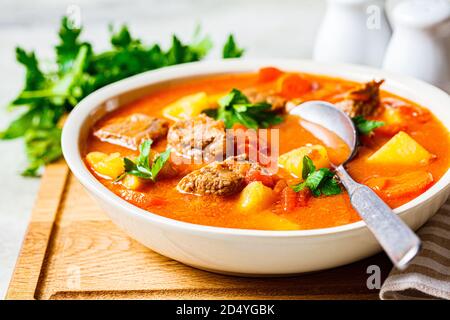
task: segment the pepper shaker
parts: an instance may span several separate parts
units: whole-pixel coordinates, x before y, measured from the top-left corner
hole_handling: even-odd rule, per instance
[[[450,2],[447,0],[409,0],[400,3],[393,10],[392,14],[394,25],[394,32],[387,49],[383,64],[384,69],[394,72],[409,75],[423,80],[450,92],[450,58],[448,42],[450,35]]]
[[[385,51],[391,35],[391,30],[384,9],[385,0],[328,0],[326,12],[318,34],[313,53],[313,59],[326,62],[342,62],[360,64],[364,64],[376,67],[380,67],[382,63]]]

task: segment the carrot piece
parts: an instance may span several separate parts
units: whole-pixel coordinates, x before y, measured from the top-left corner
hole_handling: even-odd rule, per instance
[[[296,74],[288,74],[279,79],[280,82],[279,87],[279,91],[282,96],[288,99],[297,98],[308,92],[312,90],[312,85],[310,81]]]
[[[426,171],[413,171],[393,177],[373,177],[366,180],[365,184],[372,188],[379,196],[385,199],[389,199],[413,196],[421,193],[428,188],[433,181],[433,177],[432,174]]]
[[[383,191],[386,187],[388,183],[388,178],[384,177],[374,176],[375,177],[371,177],[364,182],[364,184],[365,184],[372,189],[380,196],[382,196],[382,189]]]
[[[259,70],[258,79],[259,82],[268,82],[276,80],[279,76],[283,74],[284,73],[280,70],[274,67],[264,67],[266,68],[262,68]]]

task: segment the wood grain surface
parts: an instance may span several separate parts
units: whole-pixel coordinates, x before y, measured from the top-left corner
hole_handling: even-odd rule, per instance
[[[378,289],[368,290],[366,283],[368,276],[366,272],[368,266],[375,264],[381,267],[383,281],[391,268],[391,264],[384,255],[379,255],[351,265],[326,271],[292,277],[270,278],[247,278],[220,275],[198,270],[162,256],[152,251],[130,238],[110,221],[106,214],[102,212],[70,173],[65,163],[61,161],[47,167],[24,242],[7,294],[7,299],[204,299],[208,298],[217,299],[378,299]]]

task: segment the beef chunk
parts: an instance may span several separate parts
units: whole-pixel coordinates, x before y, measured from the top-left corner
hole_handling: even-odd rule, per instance
[[[176,187],[180,192],[201,195],[219,195],[223,196],[230,195],[240,192],[244,188],[246,175],[249,170],[258,170],[262,171],[265,170],[256,163],[246,160],[246,155],[241,155],[234,157],[230,157],[223,161],[219,162],[214,162],[198,170],[193,171],[181,179]]]
[[[103,141],[122,146],[133,150],[137,150],[139,145],[143,140],[148,139],[157,140],[164,137],[167,133],[168,129],[168,122],[165,120],[137,113],[126,117],[119,118],[95,131],[94,135]]]
[[[351,117],[359,116],[360,115],[365,117],[372,115],[380,105],[379,89],[380,85],[384,82],[384,80],[376,81],[372,80],[372,81],[365,83],[359,87],[353,90],[349,91],[346,95],[344,100],[340,102],[336,103],[336,106],[346,113]]]
[[[177,186],[177,189],[182,192],[200,195],[214,194],[217,195],[231,195],[241,191],[243,188],[244,177],[228,169],[217,163],[211,163],[215,166],[207,166],[192,172],[181,179]]]
[[[225,149],[225,127],[223,121],[217,121],[203,114],[202,114],[192,119],[178,121],[169,128],[168,137],[168,146],[177,153],[187,158],[193,158],[196,160],[202,160],[209,162],[223,156]]]
[[[287,101],[286,99],[276,94],[275,90],[259,90],[253,88],[247,89],[242,92],[247,96],[251,103],[257,103],[264,102],[268,103],[272,105],[272,110],[281,111],[283,112]]]

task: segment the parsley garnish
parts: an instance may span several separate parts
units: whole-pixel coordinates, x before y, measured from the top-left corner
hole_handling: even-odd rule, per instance
[[[224,46],[222,54],[224,59],[231,58],[238,58],[242,56],[245,50],[241,48],[238,47],[236,43],[232,34],[231,33],[228,37],[227,41]]]
[[[304,156],[303,159],[302,177],[304,181],[291,187],[296,193],[302,190],[306,187],[310,189],[313,195],[313,196],[317,197],[323,194],[323,195],[328,196],[340,194],[342,190],[338,182],[334,177],[335,175],[332,171],[327,168],[321,168],[317,171],[315,167],[312,160],[308,156]]]
[[[375,129],[385,125],[385,123],[381,121],[370,120],[366,119],[362,116],[356,116],[352,118],[352,119],[359,133],[363,135],[369,135]]]
[[[275,125],[281,123],[284,119],[276,112],[271,110],[271,105],[265,102],[255,103],[250,103],[249,99],[240,91],[233,88],[231,92],[218,100],[219,108],[217,109],[210,109],[205,111],[206,114],[218,120],[224,121],[226,128],[232,128],[234,124],[239,123],[250,129],[267,128],[271,125]]]
[[[190,44],[184,44],[174,35],[169,50],[163,50],[157,43],[149,46],[143,44],[139,39],[133,37],[126,26],[122,26],[118,31],[111,30],[111,49],[103,52],[95,52],[90,43],[80,41],[81,28],[77,29],[72,27],[68,19],[63,17],[59,33],[59,42],[55,47],[56,59],[52,67],[44,72],[34,52],[27,52],[21,48],[16,48],[16,60],[26,68],[25,84],[21,93],[9,104],[11,109],[23,108],[23,113],[8,126],[0,135],[0,139],[7,139],[24,138],[29,164],[23,175],[36,176],[41,166],[57,159],[61,156],[61,149],[59,143],[61,118],[66,114],[82,99],[94,91],[108,84],[142,72],[172,65],[201,60],[211,49],[212,43],[209,37],[201,35],[198,27],[195,33],[194,38]],[[237,56],[242,54],[231,37],[225,46],[227,54]]]
[[[151,146],[153,141],[150,139],[142,142],[139,147],[140,154],[135,161],[125,157],[124,159],[125,173],[139,177],[139,178],[151,180],[155,182],[158,174],[168,160],[170,156],[170,149],[168,149],[157,156],[153,162],[152,162],[150,158],[150,154]],[[118,180],[123,177],[122,175]]]

